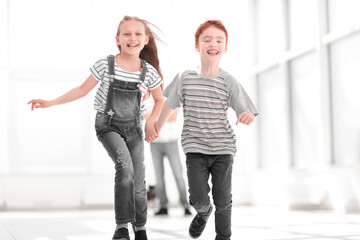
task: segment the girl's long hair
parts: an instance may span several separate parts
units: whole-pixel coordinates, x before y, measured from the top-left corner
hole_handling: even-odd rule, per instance
[[[145,33],[149,36],[149,40],[148,44],[144,46],[144,47],[141,51],[139,57],[147,62],[153,66],[157,71],[162,79],[163,79],[163,77],[160,66],[160,62],[158,56],[158,52],[156,42],[156,40],[162,42],[163,44],[163,42],[154,31],[151,30],[150,26],[152,26],[159,30],[161,33],[161,31],[158,27],[151,23],[143,19],[137,18],[139,17],[129,16],[124,16],[124,17],[119,24],[117,32],[117,36],[119,35],[120,31],[120,27],[123,22],[130,20],[135,20],[140,22],[144,24],[145,29]],[[149,92],[148,91],[147,93],[144,97],[146,100],[149,96]],[[121,53],[121,47],[122,46],[118,45],[118,48]],[[161,88],[163,91],[163,85],[162,83]]]

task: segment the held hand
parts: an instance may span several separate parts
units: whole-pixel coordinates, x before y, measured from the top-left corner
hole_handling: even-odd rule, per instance
[[[45,100],[41,99],[34,99],[30,101],[29,100],[28,104],[31,104],[31,110],[34,110],[34,108],[46,108],[51,106],[50,101]]]
[[[249,125],[254,121],[255,117],[253,114],[246,112],[242,112],[238,117],[236,124],[237,126],[239,122],[245,124],[245,125]]]
[[[147,122],[145,126],[145,140],[150,143],[154,141],[155,141],[158,136],[158,134],[155,128],[155,124],[150,122]]]

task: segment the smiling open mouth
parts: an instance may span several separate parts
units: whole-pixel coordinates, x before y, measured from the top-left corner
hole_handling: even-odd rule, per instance
[[[127,44],[127,47],[133,48],[138,46],[140,44],[133,43],[129,43],[131,44]]]
[[[215,55],[219,54],[219,51],[214,50],[210,50],[206,52],[210,55]]]

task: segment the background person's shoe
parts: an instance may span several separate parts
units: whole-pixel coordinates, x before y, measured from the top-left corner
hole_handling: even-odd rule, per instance
[[[160,210],[154,214],[157,216],[162,215],[168,215],[168,209],[166,208],[160,208]]]
[[[184,210],[184,214],[188,216],[191,215],[192,215],[192,214],[189,209],[190,208],[185,208]]]

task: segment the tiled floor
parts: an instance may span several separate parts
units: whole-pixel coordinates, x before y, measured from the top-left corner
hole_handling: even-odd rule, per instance
[[[233,232],[232,240],[332,240],[336,239],[345,240],[360,240],[360,214],[345,214],[329,212],[314,212],[289,211],[273,208],[233,207],[233,222],[232,226]],[[114,229],[113,214],[112,210],[94,210],[90,211],[25,212],[0,212],[0,240],[110,240]],[[147,227],[149,240],[180,240],[189,239],[187,230],[192,217],[184,217],[181,209],[171,209],[168,217],[155,217],[150,209]],[[200,240],[215,240],[213,213]],[[133,233],[130,238],[133,239]]]

